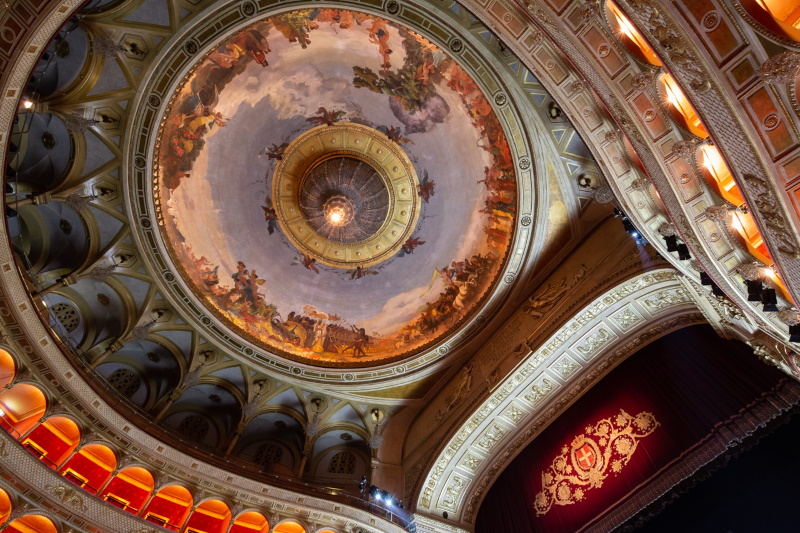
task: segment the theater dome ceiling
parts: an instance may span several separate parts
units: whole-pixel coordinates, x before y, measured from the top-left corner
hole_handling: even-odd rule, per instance
[[[468,71],[446,51],[415,31],[376,15],[341,9],[301,9],[268,16],[231,34],[197,60],[170,98],[159,133],[154,165],[155,201],[163,240],[184,281],[205,308],[236,333],[265,350],[297,361],[325,366],[368,366],[408,357],[446,337],[468,319],[491,292],[503,267],[514,233],[517,210],[517,176],[506,136],[489,99]]]

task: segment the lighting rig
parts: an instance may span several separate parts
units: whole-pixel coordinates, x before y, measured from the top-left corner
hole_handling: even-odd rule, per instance
[[[622,223],[624,228],[627,233],[633,237],[638,245],[644,246],[649,243],[647,241],[634,225],[627,215],[622,211],[615,207],[614,210],[614,218],[621,218]]]
[[[402,501],[396,498],[392,497],[388,491],[382,490],[378,487],[374,485],[370,485],[368,489],[369,496],[374,500],[385,504],[389,507],[396,507],[399,509],[405,509]],[[361,482],[365,482],[364,477]],[[361,483],[359,483],[359,487],[361,487]]]

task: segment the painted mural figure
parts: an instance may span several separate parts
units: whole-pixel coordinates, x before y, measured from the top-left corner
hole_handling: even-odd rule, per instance
[[[362,357],[366,356],[365,347],[369,342],[369,338],[366,333],[364,328],[357,328],[352,325],[352,329],[356,334],[355,338],[352,340],[352,344],[349,348],[345,349],[343,353],[352,348],[353,353],[353,357]]]

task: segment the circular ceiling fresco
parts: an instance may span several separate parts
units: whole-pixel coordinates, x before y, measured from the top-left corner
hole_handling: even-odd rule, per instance
[[[513,235],[516,212],[516,178],[506,137],[490,104],[472,77],[444,51],[410,29],[373,15],[338,9],[303,9],[268,17],[233,35],[198,61],[173,95],[156,145],[155,198],[161,231],[169,251],[197,298],[230,328],[265,349],[293,360],[324,366],[371,366],[410,356],[438,342],[458,328],[487,297],[502,270]]]

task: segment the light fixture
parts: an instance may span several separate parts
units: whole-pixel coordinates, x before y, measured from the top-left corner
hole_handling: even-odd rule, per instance
[[[678,243],[677,236],[673,235],[663,237],[666,244],[666,248],[668,252],[674,252],[678,251]]]
[[[712,282],[711,286],[712,294],[716,296],[725,296],[725,294],[719,286]]]
[[[761,279],[755,280],[746,280],[747,289],[749,302],[762,302],[762,295],[763,287]]]
[[[392,505],[392,500],[391,496],[389,492],[383,489],[380,493],[380,500],[385,501],[388,505]]]
[[[794,325],[790,325],[788,329],[790,334],[789,341],[795,343],[800,343],[800,324],[796,324]]]
[[[26,109],[30,109],[33,107],[34,103],[30,100],[24,100],[23,103],[23,107]]]
[[[713,280],[711,279],[705,271],[703,271],[699,273],[700,277],[701,285],[708,286],[713,286],[714,284]]]
[[[762,296],[763,310],[765,312],[778,312],[776,292],[775,289],[769,288],[764,288],[761,295]]]
[[[682,243],[678,245],[677,249],[679,260],[691,260],[692,256],[686,244]]]
[[[373,485],[369,485],[369,495],[374,499],[378,501],[380,501],[380,494],[381,496],[380,490],[377,486]]]

